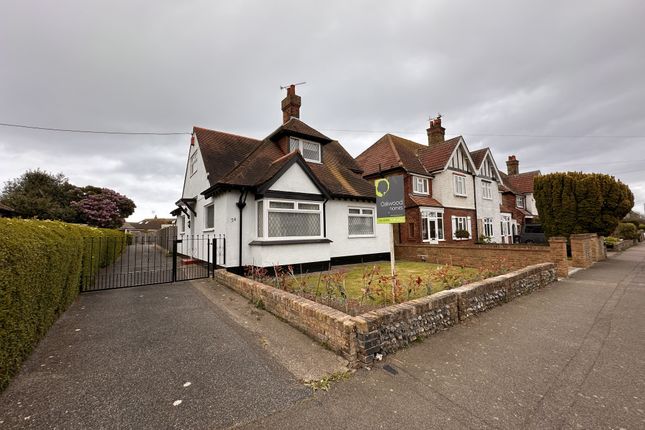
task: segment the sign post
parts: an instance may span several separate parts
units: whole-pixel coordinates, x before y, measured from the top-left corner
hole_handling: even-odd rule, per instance
[[[403,183],[403,177],[401,175],[397,175],[375,180],[375,187],[377,211],[377,224],[390,224],[390,256],[391,268],[393,304],[395,301],[396,272],[395,263],[394,234],[394,224],[405,222],[404,188]]]

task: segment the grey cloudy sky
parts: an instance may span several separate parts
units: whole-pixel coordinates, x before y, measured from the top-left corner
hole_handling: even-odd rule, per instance
[[[388,131],[424,143],[428,116],[441,112],[448,136],[463,134],[471,150],[490,145],[502,170],[507,154],[517,154],[522,169],[597,171],[612,174],[630,186],[636,197],[636,209],[643,211],[645,189],[645,1],[603,1],[271,1],[11,1],[0,1],[0,122],[64,128],[134,131],[189,131],[195,125],[261,138],[281,124],[280,85],[307,80],[298,90],[303,99],[301,119],[342,143],[355,156]],[[75,185],[90,184],[112,188],[131,197],[139,207],[131,219],[168,214],[181,192],[189,136],[107,136],[47,132],[0,127],[0,183],[36,168],[65,173]]]

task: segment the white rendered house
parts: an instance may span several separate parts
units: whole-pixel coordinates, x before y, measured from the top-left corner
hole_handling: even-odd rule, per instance
[[[282,102],[283,124],[266,138],[259,140],[196,127],[191,142],[182,195],[173,214],[177,215],[178,239],[196,234],[214,238],[225,237],[225,261],[218,259],[217,264],[238,271],[247,265],[266,267],[292,265],[296,271],[328,268],[330,264],[379,260],[389,258],[389,226],[376,224],[376,211],[373,184],[363,178],[360,167],[341,145],[299,120],[300,97],[295,94],[295,86],[291,86]],[[190,256],[202,260],[210,258],[201,249],[193,249]]]

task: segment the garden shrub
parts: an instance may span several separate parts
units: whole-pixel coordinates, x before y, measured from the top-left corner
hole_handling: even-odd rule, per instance
[[[604,238],[604,241],[605,245],[612,247],[614,246],[620,242],[620,239],[612,236],[607,236],[609,237]]]
[[[616,230],[617,236],[623,239],[629,240],[638,239],[638,233],[636,227],[631,223],[620,223]]]
[[[0,218],[0,301],[0,390],[4,389],[12,375],[16,373],[20,365],[58,317],[74,300],[78,293],[81,274],[89,269],[89,265],[95,261],[102,265],[108,265],[123,251],[124,233],[114,230],[100,229],[54,221],[25,220]],[[115,237],[115,246],[111,249],[88,250],[86,237]]]

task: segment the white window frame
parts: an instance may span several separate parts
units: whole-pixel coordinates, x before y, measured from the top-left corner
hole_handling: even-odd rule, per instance
[[[197,152],[195,151],[190,157],[189,163],[190,167],[190,176],[194,175],[197,171],[197,167],[198,161]]]
[[[376,209],[372,207],[348,207],[348,238],[356,238],[375,237],[375,215]],[[370,218],[372,221],[372,233],[359,235],[360,234],[351,234],[349,231],[349,218]],[[360,213],[351,213],[352,210],[358,210]]]
[[[470,216],[456,216],[452,215],[452,239],[458,241],[463,240],[467,240],[472,239],[472,224]],[[469,234],[469,238],[456,238],[455,234],[457,230],[466,230]],[[464,223],[463,228],[459,224]]]
[[[484,232],[484,236],[491,238],[494,236],[493,218],[491,217],[485,217],[487,218],[483,218],[482,223]]]
[[[256,235],[259,240],[296,240],[317,239],[324,238],[324,230],[322,208],[322,202],[318,201],[299,200],[277,199],[273,198],[269,199],[265,199],[259,200],[263,202],[262,217],[262,230],[263,236],[258,236],[258,231],[259,227],[258,222],[258,218],[256,215]],[[320,234],[316,236],[269,236],[268,225],[268,218],[269,212],[287,212],[292,213],[296,212],[303,213],[318,213],[320,220]],[[293,203],[293,209],[271,208],[271,202]],[[318,210],[311,210],[299,209],[299,204],[312,204],[317,206]],[[258,206],[256,206],[256,211],[258,210]]]
[[[501,235],[504,237],[511,236],[511,216],[502,214],[500,223],[501,229]]]
[[[418,176],[412,176],[413,184],[413,193],[421,195],[429,195],[429,179],[424,177]]]
[[[525,201],[524,196],[518,196],[520,195],[516,196],[516,206],[519,208],[524,208],[525,206]]]
[[[214,229],[215,222],[214,221],[215,212],[214,205],[212,202],[211,204],[205,205],[204,208],[204,220],[205,218],[204,227],[204,231],[213,231]],[[208,212],[212,207],[213,212],[212,217],[209,217]],[[209,226],[209,222],[213,223],[211,224],[213,225]]]
[[[428,243],[432,242],[429,235],[429,229],[426,220],[431,221],[441,222],[441,229],[437,228],[437,241],[445,241],[445,226],[443,209],[436,209],[422,209],[421,212],[421,229],[419,233],[421,236],[422,242]],[[423,238],[424,225],[427,230],[428,238],[426,239]]]
[[[453,191],[455,196],[463,197],[467,197],[466,182],[466,176],[464,175],[453,173]],[[463,192],[460,192],[459,187],[460,189],[460,184],[463,188]]]
[[[318,163],[322,163],[322,146],[320,143],[302,139],[294,137],[289,137],[289,152],[293,151],[292,147],[292,143],[298,142],[298,150],[305,160],[309,162]],[[306,143],[316,145],[318,149],[318,158],[316,159],[307,158],[304,153],[304,144]]]
[[[492,181],[482,180],[482,198],[488,200],[492,200]]]

